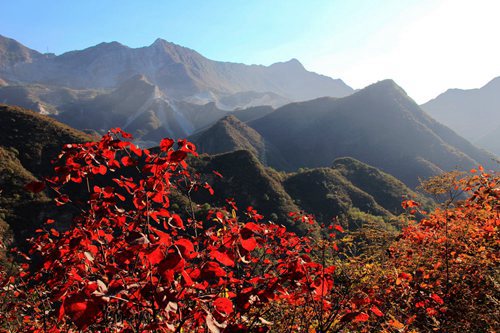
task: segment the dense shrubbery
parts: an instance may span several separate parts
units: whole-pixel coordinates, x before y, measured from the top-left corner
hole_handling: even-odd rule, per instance
[[[197,153],[190,142],[164,139],[156,152],[141,149],[122,139],[130,136],[117,128],[97,142],[66,145],[55,164],[56,175],[43,183],[33,182],[27,186],[32,192],[42,191],[46,186],[56,192],[56,205],[73,205],[81,211],[70,226],[67,222],[49,220],[31,241],[32,247],[28,254],[17,254],[21,263],[15,270],[5,266],[1,271],[0,329],[7,331],[44,332],[96,331],[103,332],[275,332],[424,331],[495,331],[498,327],[498,246],[499,202],[498,177],[482,172],[451,185],[471,194],[468,200],[448,204],[432,213],[419,212],[426,217],[418,223],[408,218],[406,227],[398,237],[395,231],[377,227],[377,218],[372,218],[354,234],[346,233],[337,222],[327,226],[323,239],[317,239],[317,233],[298,236],[279,225],[267,222],[251,207],[239,212],[233,201],[228,200],[227,206],[215,209],[206,206],[207,218],[196,218],[192,207],[190,216],[180,216],[169,207],[171,190],[190,192],[198,190],[212,192],[212,188],[187,170],[186,157]],[[313,216],[291,213],[297,224],[315,225]],[[418,204],[407,200],[403,206],[412,214],[418,213]]]

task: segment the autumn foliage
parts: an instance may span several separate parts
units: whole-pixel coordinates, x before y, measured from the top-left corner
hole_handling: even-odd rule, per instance
[[[500,242],[497,229],[500,225],[500,185],[498,175],[486,173],[480,166],[479,171],[474,169],[471,176],[456,177],[456,173],[448,175],[431,179],[432,190],[437,190],[438,194],[449,194],[442,206],[418,222],[410,221],[408,227],[404,229],[398,241],[391,245],[389,258],[386,269],[395,269],[397,274],[387,275],[381,281],[385,287],[383,292],[384,302],[405,327],[416,328],[420,331],[466,332],[495,332],[500,328],[499,313],[500,290],[499,259]],[[407,210],[414,212],[420,210],[418,203],[410,201],[405,203]]]
[[[405,220],[407,226],[396,241],[387,245],[387,250],[375,257],[349,257],[341,238],[348,234],[339,224],[333,224],[322,239],[296,235],[277,224],[267,222],[252,206],[240,212],[232,200],[227,200],[227,207],[210,210],[206,217],[200,219],[194,214],[181,214],[170,207],[171,191],[212,191],[211,186],[189,171],[186,159],[197,154],[194,145],[184,140],[163,139],[158,150],[140,149],[129,141],[130,135],[116,128],[97,142],[66,145],[54,164],[55,175],[45,181],[28,184],[27,189],[34,192],[46,190],[55,193],[55,205],[74,207],[75,215],[70,221],[49,219],[30,241],[31,247],[28,253],[16,252],[18,265],[14,268],[2,267],[0,278],[0,330],[31,332],[322,332],[359,331],[459,331],[460,326],[466,330],[492,332],[498,328],[498,248],[499,202],[498,177],[482,171],[453,185],[469,193],[469,198],[428,214],[421,221]],[[298,213],[291,213],[296,223],[315,224],[314,217]],[[418,203],[407,201],[403,204],[410,211],[420,210]]]

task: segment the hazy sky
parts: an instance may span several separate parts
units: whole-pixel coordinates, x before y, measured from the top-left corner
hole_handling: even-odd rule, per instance
[[[385,0],[381,1],[341,0],[156,0],[135,1],[129,0],[50,0],[0,0],[2,15],[0,34],[16,39],[27,46],[42,52],[62,53],[66,51],[88,47],[103,41],[117,41],[132,47],[149,45],[158,37],[194,49],[211,59],[265,65],[294,58],[299,59],[307,69],[343,80],[354,88],[361,88],[380,79],[392,78],[399,84],[418,102],[424,102],[449,88],[473,88],[481,86],[500,74],[500,0]]]

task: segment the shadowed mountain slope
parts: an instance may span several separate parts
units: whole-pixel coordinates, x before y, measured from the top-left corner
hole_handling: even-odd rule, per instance
[[[418,178],[425,178],[443,171],[457,168],[466,169],[482,164],[487,168],[494,167],[493,156],[475,147],[466,140],[425,114],[405,92],[391,80],[385,80],[372,85],[350,96],[341,99],[323,98],[305,102],[289,104],[263,117],[248,123],[268,142],[278,149],[283,157],[292,168],[329,166],[338,157],[349,156],[374,166],[396,177],[412,187],[418,186]]]
[[[64,144],[82,142],[92,140],[91,136],[73,129],[50,118],[22,108],[0,105],[0,230],[2,223],[8,226],[14,233],[17,239],[22,240],[31,234],[34,228],[40,225],[46,215],[55,209],[53,205],[49,205],[49,200],[44,192],[37,194],[28,193],[23,187],[29,182],[50,174],[51,168],[50,161],[55,158]]]

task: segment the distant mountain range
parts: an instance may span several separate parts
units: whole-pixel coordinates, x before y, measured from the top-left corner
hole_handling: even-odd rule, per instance
[[[474,146],[468,141],[430,117],[398,86],[391,80],[381,81],[344,98],[321,98],[304,102],[288,104],[260,118],[244,123],[234,118],[224,118],[206,131],[192,137],[202,150],[211,153],[219,153],[233,149],[247,149],[254,152],[263,162],[278,169],[291,171],[303,167],[315,168],[331,166],[335,159],[348,156],[374,166],[396,177],[412,187],[419,185],[419,178],[424,178],[454,169],[469,169],[481,164],[488,168],[496,168],[495,156]]]
[[[459,89],[450,89],[424,104],[421,107],[433,117],[454,130],[477,145],[487,149],[500,156],[500,77],[497,77],[481,88],[465,90]]]
[[[159,89],[169,99],[184,100],[194,103],[216,102],[222,107],[248,106],[254,100],[274,104],[283,104],[289,101],[306,100],[323,96],[342,97],[350,94],[354,91],[342,81],[307,71],[296,59],[267,66],[221,62],[209,60],[193,50],[159,39],[147,47],[131,48],[116,42],[99,44],[83,50],[68,52],[58,56],[51,54],[41,54],[22,45],[14,40],[0,36],[0,78],[11,84],[40,84],[65,87],[75,89],[114,89],[130,78],[140,74]]]

